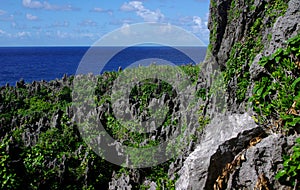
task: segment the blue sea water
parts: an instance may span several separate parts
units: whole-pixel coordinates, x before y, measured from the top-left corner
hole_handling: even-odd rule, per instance
[[[75,74],[79,65],[82,60],[86,60],[85,55],[86,57],[89,47],[0,47],[0,87],[8,83],[11,85],[15,85],[15,83],[21,79],[24,79],[26,83],[30,83],[33,81],[39,81],[44,80],[49,81],[58,78],[62,78],[64,74],[71,75]],[[158,60],[165,60],[171,62],[176,65],[191,64],[197,64],[204,60],[206,52],[206,47],[193,47],[175,48],[163,46],[156,47],[154,46],[135,46],[122,49],[122,51],[116,51],[116,47],[99,47],[95,51],[97,56],[92,60],[96,60],[103,67],[99,73],[106,71],[117,71],[120,65],[123,69],[132,64],[145,59],[155,58]],[[111,59],[107,60],[101,60],[101,56],[109,55],[113,55]],[[192,54],[188,56],[177,49],[183,49]]]

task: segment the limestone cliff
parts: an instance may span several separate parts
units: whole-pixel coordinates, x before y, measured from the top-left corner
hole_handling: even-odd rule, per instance
[[[210,31],[210,45],[205,65],[199,78],[199,86],[206,88],[214,88],[207,80],[211,74],[212,65],[217,65],[221,70],[224,82],[225,90],[226,112],[214,117],[211,123],[205,128],[202,140],[193,152],[188,156],[179,172],[180,176],[176,183],[176,189],[291,189],[275,179],[275,175],[282,167],[283,160],[281,155],[288,154],[297,136],[294,132],[283,136],[281,132],[268,129],[274,125],[275,117],[270,116],[264,123],[257,120],[263,112],[257,113],[253,112],[253,105],[249,98],[253,96],[254,85],[261,81],[262,77],[269,77],[268,71],[259,64],[261,58],[275,53],[277,49],[286,47],[288,39],[300,33],[300,1],[296,0],[285,1],[259,0],[211,0],[210,7],[209,27]],[[218,110],[208,103],[206,113],[211,114]],[[257,124],[248,122],[254,118]],[[295,71],[295,77],[299,77],[298,71]],[[293,60],[298,62],[299,57]],[[210,134],[214,132],[215,138]],[[280,126],[275,121],[275,126]],[[270,96],[271,100],[276,98]],[[258,130],[256,134],[254,129]]]
[[[259,77],[260,71],[257,64],[261,56],[273,54],[277,48],[284,47],[286,42],[289,38],[298,34],[300,30],[299,21],[299,1],[295,0],[290,1],[262,0],[244,0],[240,1],[232,0],[219,1],[212,0],[210,6],[210,14],[208,26],[210,30],[210,43],[209,48],[211,55],[207,61],[217,63],[227,74],[224,79],[227,85],[227,101],[230,111],[235,112],[245,112],[245,101],[251,92],[251,88],[253,81],[251,78]],[[242,81],[247,81],[247,84],[242,84]],[[237,72],[232,72],[233,69]]]

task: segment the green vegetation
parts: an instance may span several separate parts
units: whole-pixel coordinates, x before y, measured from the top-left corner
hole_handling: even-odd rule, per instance
[[[300,119],[296,112],[300,107],[300,87],[299,68],[295,63],[299,61],[300,53],[300,35],[288,40],[288,47],[285,49],[278,49],[275,53],[268,57],[264,57],[260,60],[259,64],[265,68],[267,72],[260,80],[255,83],[253,95],[250,99],[253,103],[254,110],[260,115],[259,120],[266,125],[271,123],[264,123],[272,120],[277,122],[277,124],[281,124],[284,130],[292,131],[297,129],[300,123]]]
[[[261,43],[261,38],[258,34],[258,30],[259,32],[262,25],[261,22],[261,17],[254,22],[254,23],[250,30],[249,37],[242,42],[237,42],[233,47],[230,53],[230,57],[226,63],[226,68],[223,74],[224,79],[225,83],[229,83],[233,78],[237,78],[237,85],[236,96],[238,102],[242,102],[246,97],[246,94],[250,80],[249,65],[253,60],[256,54],[262,50],[263,46]],[[241,67],[247,63],[246,67]]]
[[[207,89],[202,89],[198,92],[198,96],[205,100],[210,93],[218,91],[218,89],[226,89],[229,94],[236,100],[231,100],[239,104],[249,100],[252,104],[254,110],[257,114],[255,120],[264,126],[266,126],[272,130],[286,134],[300,133],[300,79],[299,75],[300,63],[300,36],[299,34],[287,42],[287,48],[278,50],[272,55],[261,59],[259,64],[264,67],[265,71],[256,82],[254,87],[253,96],[248,97],[251,82],[249,70],[252,63],[256,55],[264,50],[264,43],[272,39],[272,34],[263,35],[267,28],[272,28],[277,18],[286,12],[288,5],[288,1],[283,1],[277,0],[266,2],[262,2],[255,7],[254,0],[244,1],[248,6],[247,14],[252,14],[259,9],[264,8],[263,15],[256,19],[251,21],[250,26],[241,39],[235,41],[230,51],[226,66],[222,73],[225,84],[216,79],[207,93]],[[294,186],[297,178],[299,185],[300,152],[298,139],[292,154],[284,157],[284,169],[277,174],[277,177],[282,183]],[[217,17],[212,13],[217,12],[217,6],[216,1],[211,1],[211,7],[214,11],[210,13],[212,22],[210,34],[210,44],[208,49],[208,53],[212,53],[213,47],[217,41],[217,30],[218,26]],[[227,13],[227,23],[236,22],[235,19],[239,19],[240,11],[238,1],[231,1]],[[205,124],[205,117],[199,117],[199,122]]]
[[[69,116],[62,112],[70,105],[71,99],[71,92],[70,87],[52,86],[53,83],[48,84],[42,84],[34,88],[27,85],[21,88],[7,87],[1,89],[0,94],[1,104],[5,109],[1,110],[0,138],[1,142],[0,147],[0,189],[41,189],[45,188],[56,189],[88,189],[92,187],[97,188],[103,187],[109,179],[114,167],[99,157],[88,147],[83,142],[75,125],[71,123]],[[54,115],[57,118],[55,126],[51,123]],[[14,119],[15,123],[11,123]]]
[[[44,83],[25,84],[18,87],[0,87],[0,189],[42,189],[46,188],[55,189],[107,189],[114,171],[131,175],[130,170],[117,166],[106,161],[94,153],[84,142],[79,133],[77,126],[72,120],[73,114],[71,108],[72,81],[74,77],[70,77],[68,81],[63,83],[55,81]],[[176,97],[176,94],[171,85],[163,81],[156,81],[152,79],[148,79],[143,81],[132,89],[130,96],[132,102],[137,104],[138,113],[145,111],[149,103],[152,98],[161,98],[163,94],[168,93],[170,97]],[[121,141],[123,144],[134,147],[138,147],[148,138],[147,134],[142,134],[130,132],[117,121],[111,112],[107,112],[103,119],[106,129],[111,133],[113,137]],[[107,103],[111,109],[111,96],[112,86],[115,80],[120,76],[120,72],[107,72],[97,78],[97,84],[95,90],[95,102],[99,106]],[[156,182],[159,188],[174,189],[175,180],[170,180],[168,176],[168,168],[172,160],[152,168],[139,169],[143,179],[148,179]],[[181,67],[194,85],[197,81],[199,73],[199,66],[186,65]],[[161,126],[170,127],[177,125],[178,120],[172,119],[170,110],[168,110],[165,121]],[[159,143],[159,140],[148,140],[145,146],[153,146]],[[144,187],[140,184],[136,184],[134,188],[139,189]],[[139,159],[139,153],[135,159]]]
[[[229,22],[234,22],[234,20],[238,18],[240,15],[242,11],[242,10],[237,7],[236,6],[236,1],[232,0],[234,1],[231,1],[230,10],[229,8],[228,17],[228,22],[231,23]]]
[[[300,186],[299,182],[296,181],[300,179],[300,138],[297,138],[296,141],[296,145],[292,148],[293,152],[292,155],[288,156],[286,155],[283,157],[284,161],[283,163],[284,169],[278,172],[276,176],[276,180],[277,179],[283,183],[285,183],[294,187],[299,190]]]
[[[300,74],[299,70],[300,52],[300,34],[287,41],[287,48],[284,49],[280,48],[275,53],[270,56],[264,57],[260,60],[259,64],[266,70],[265,74],[254,84],[253,96],[249,99],[252,101],[254,110],[258,115],[258,121],[262,124],[276,130],[282,131],[283,133],[290,134],[295,132],[299,133],[300,129]],[[299,146],[300,140],[298,137],[297,144],[293,148],[293,152],[291,156],[284,156],[284,169],[279,172],[276,177],[278,179],[283,183],[294,186],[296,182],[295,180],[299,179],[300,167],[300,148]]]
[[[179,69],[183,69],[181,70],[189,77],[189,81],[190,79],[193,84],[194,84],[198,81],[200,70],[200,65],[183,65],[179,67],[181,68]]]
[[[245,38],[240,41],[235,43],[231,49],[229,58],[226,63],[226,68],[223,73],[224,79],[227,84],[233,79],[236,78],[237,80],[237,85],[235,95],[239,103],[244,101],[248,97],[246,97],[248,86],[250,83],[250,76],[249,69],[250,65],[257,54],[263,50],[264,46],[262,42],[262,27],[266,27],[263,24],[263,17],[264,19],[268,18],[268,23],[267,28],[272,26],[278,16],[284,14],[287,8],[287,2],[283,1],[276,0],[265,4],[266,11],[264,15],[254,21],[252,25]],[[234,17],[238,16],[238,12],[235,7],[235,1],[232,2],[229,12],[229,18],[233,19]],[[251,12],[257,8],[253,4],[252,0],[247,3],[250,5]]]
[[[236,93],[237,101],[241,102],[246,98],[246,94],[249,83],[250,85],[250,80],[249,65],[246,66],[248,67],[242,67],[245,63],[253,61],[255,55],[260,52],[262,47],[261,42],[261,41],[258,37],[257,41],[255,40],[250,40],[250,39],[243,43],[236,43],[233,47],[229,58],[226,64],[227,66],[224,72],[223,71],[223,75],[225,82],[226,83],[227,83],[234,78],[237,78],[237,89]]]
[[[206,55],[206,59],[208,59],[211,55],[213,48],[212,44],[216,42],[217,38],[217,27],[218,23],[217,20],[216,15],[212,14],[210,15],[211,19],[211,20],[213,24],[212,28],[210,28],[210,34],[209,38],[210,44],[208,46]],[[210,5],[213,9],[217,9],[217,5],[216,1],[210,1],[211,5]]]

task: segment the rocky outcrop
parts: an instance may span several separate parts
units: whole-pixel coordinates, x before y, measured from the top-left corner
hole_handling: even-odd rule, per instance
[[[268,189],[290,189],[275,179],[275,175],[282,167],[282,156],[290,151],[296,136],[286,136],[269,132],[265,126],[257,126],[251,117],[254,113],[247,106],[248,97],[251,96],[254,83],[265,71],[257,64],[261,57],[274,53],[276,49],[286,46],[286,40],[300,33],[300,2],[296,0],[281,2],[283,7],[278,7],[269,0],[262,1],[258,0],[251,1],[217,0],[211,2],[210,8],[209,27],[211,32],[210,41],[210,51],[199,79],[199,86],[203,88],[209,88],[211,83],[208,79],[211,74],[212,65],[217,64],[223,71],[227,72],[226,67],[232,63],[227,61],[246,55],[241,53],[242,47],[251,44],[254,53],[249,53],[247,58],[235,68],[239,72],[234,74],[227,82],[225,95],[227,112],[223,115],[219,115],[204,129],[202,139],[195,149],[185,160],[179,172],[180,176],[176,183],[176,189]],[[245,77],[248,72],[250,77],[244,80],[249,82],[244,100],[237,100],[237,90],[240,86],[238,77]],[[209,101],[206,107],[206,114],[211,115],[215,110]],[[235,44],[241,44],[240,49],[234,49]],[[178,158],[178,162],[182,163],[182,158]],[[259,47],[255,47],[257,40]]]
[[[210,8],[210,14],[208,26],[211,32],[211,38],[210,43],[212,47],[211,51],[212,57],[219,65],[225,67],[231,50],[235,43],[245,41],[251,29],[250,28],[257,19],[262,19],[261,27],[259,32],[262,37],[262,41],[265,47],[269,46],[269,49],[266,54],[270,54],[279,47],[282,47],[285,41],[299,32],[299,1],[293,0],[288,1],[288,8],[283,16],[277,17],[271,16],[267,13],[270,1],[271,0],[256,0],[251,3],[251,1],[236,1],[232,0],[220,1],[212,1]],[[273,14],[277,15],[284,10],[274,10]],[[268,34],[272,34],[272,40],[268,39]],[[275,21],[275,25],[269,25]]]
[[[299,10],[299,1],[295,0],[276,2],[268,0],[262,1],[258,0],[252,1],[236,1],[232,0],[220,1],[212,1],[210,8],[210,14],[208,26],[211,32],[210,39],[210,55],[206,61],[216,63],[223,71],[231,64],[239,64],[238,68],[234,68],[240,72],[234,74],[227,82],[227,98],[228,110],[233,113],[242,113],[246,111],[246,103],[241,100],[236,100],[240,89],[239,78],[246,76],[250,73],[251,77],[247,78],[250,88],[247,88],[246,97],[251,95],[253,83],[251,80],[259,77],[263,70],[257,63],[262,56],[272,54],[277,48],[285,46],[286,40],[300,32],[299,19],[300,19]],[[243,63],[230,63],[234,60],[239,60]],[[247,52],[242,48],[248,48],[251,53]]]
[[[216,118],[206,127],[204,136],[201,142],[193,152],[187,158],[182,168],[179,172],[180,176],[176,183],[176,189],[184,190],[185,189],[213,189],[213,186],[219,175],[222,175],[222,169],[229,163],[241,152],[249,145],[250,140],[258,136],[264,135],[264,130],[256,124],[250,116],[246,113],[241,115],[235,114],[236,115],[214,117]]]
[[[230,176],[228,183],[227,189],[252,189],[259,188],[264,182],[268,188],[279,189],[289,189],[289,188],[280,183],[275,179],[275,175],[282,167],[282,155],[289,151],[294,144],[295,136],[286,137],[282,135],[273,134],[263,139],[256,145],[251,147],[244,152],[245,160],[238,169],[235,170]]]
[[[289,153],[294,143],[297,136],[286,136],[278,134],[267,134],[266,131],[255,123],[248,113],[244,114],[235,114],[228,116],[220,116],[215,118],[207,127],[201,142],[191,154],[187,158],[184,162],[182,167],[178,173],[180,176],[176,183],[176,189],[182,190],[191,189],[253,189],[261,187],[275,189],[290,189],[275,179],[275,175],[282,167],[282,155]]]
[[[288,7],[286,13],[282,16],[279,17],[274,24],[270,33],[271,35],[272,33],[272,38],[268,44],[268,48],[264,51],[264,55],[269,55],[273,53],[276,49],[285,47],[286,45],[286,40],[296,35],[300,32],[300,26],[299,22],[300,18],[300,1],[295,0],[291,0],[290,2],[289,0]]]
[[[286,45],[286,40],[294,36],[300,32],[300,26],[299,22],[300,18],[300,2],[296,0],[291,0],[288,5],[288,9],[284,15],[279,17],[274,24],[274,25],[269,34],[273,35],[272,36],[269,43],[266,44],[264,52],[257,54],[250,68],[251,79],[257,79],[264,71],[264,70],[258,63],[262,56],[268,56],[275,52],[276,48],[284,48]]]
[[[112,178],[112,180],[109,184],[109,190],[130,190],[132,189],[132,185],[130,183],[130,177],[128,175],[124,174],[122,174],[119,178],[115,179],[116,178]]]

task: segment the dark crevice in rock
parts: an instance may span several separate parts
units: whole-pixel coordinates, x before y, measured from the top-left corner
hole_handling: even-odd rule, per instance
[[[258,136],[265,136],[265,131],[261,128],[255,128],[254,130],[246,131],[244,131],[235,138],[229,140],[224,143],[225,144],[220,145],[218,149],[215,154],[211,156],[210,161],[210,165],[208,169],[208,177],[206,182],[205,189],[212,189],[214,184],[215,183],[217,179],[222,173],[223,168],[225,168],[226,164],[232,162],[235,157],[240,153],[246,149],[249,145],[250,140]]]

